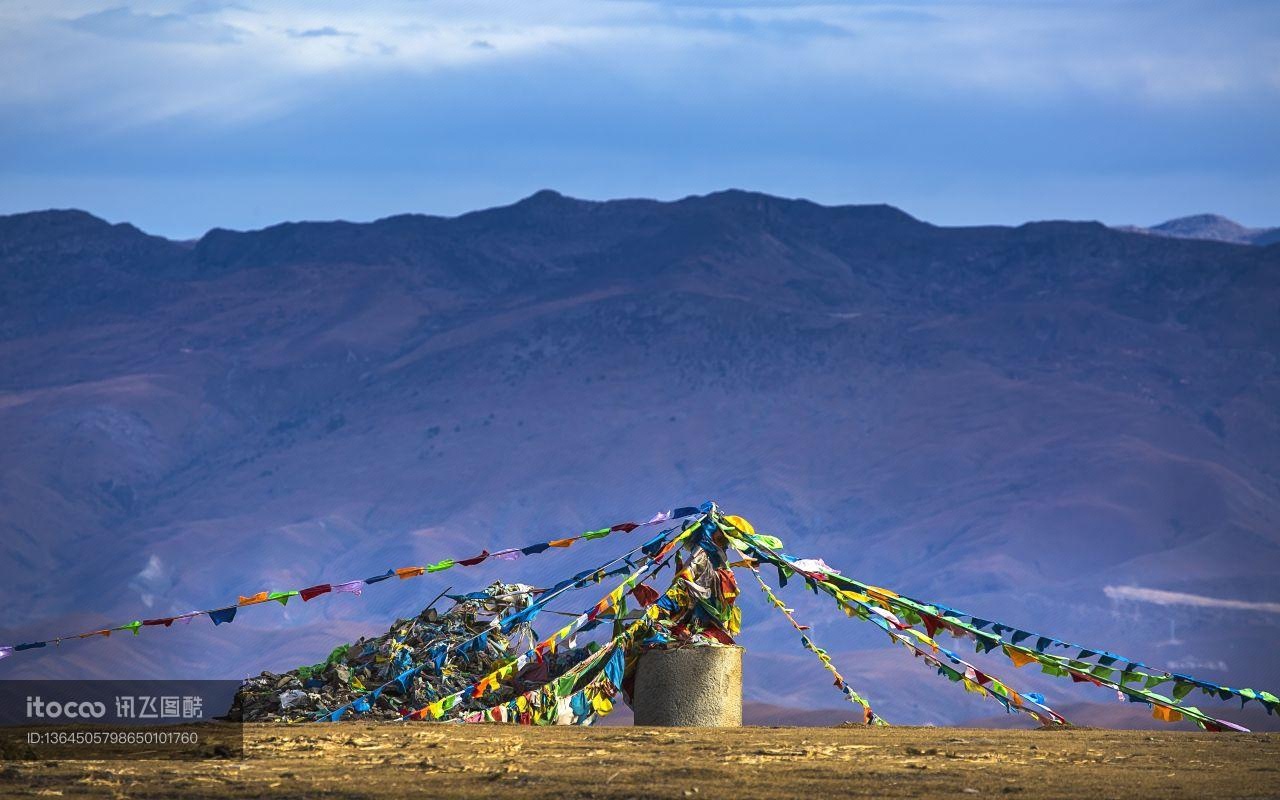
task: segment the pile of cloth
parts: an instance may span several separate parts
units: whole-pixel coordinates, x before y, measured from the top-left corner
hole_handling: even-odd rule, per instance
[[[356,703],[367,719],[396,719],[406,712],[459,690],[511,660],[537,637],[528,625],[517,625],[505,636],[494,628],[494,620],[528,607],[539,591],[526,585],[496,582],[482,592],[450,597],[457,602],[443,614],[430,606],[414,618],[397,620],[387,633],[336,647],[324,661],[278,674],[266,671],[243,682],[227,715],[231,720],[250,722],[295,722],[322,719],[333,710]],[[596,648],[594,644],[579,648],[565,648],[518,674],[508,691],[513,694],[545,684],[584,659]]]
[[[444,614],[429,606],[414,619],[398,620],[385,635],[338,647],[322,662],[278,674],[265,672],[244,682],[228,715],[233,721],[290,722],[354,719],[398,719],[539,722],[565,719],[581,725],[608,712],[619,689],[628,699],[636,660],[644,650],[732,644],[741,626],[741,613],[735,602],[739,590],[726,558],[723,532],[705,520],[686,525],[679,539],[670,539],[668,530],[644,545],[647,564],[608,565],[584,571],[543,591],[523,584],[494,583],[483,591],[448,596],[456,604]],[[589,610],[578,614],[547,609],[546,602],[571,588],[585,588],[617,575],[630,576]],[[572,619],[542,641],[530,625],[541,614],[562,614]],[[610,623],[613,631],[606,645],[591,641],[580,647],[577,638]],[[669,565],[675,567],[669,586],[661,593],[646,583]],[[629,597],[642,608],[629,610]]]

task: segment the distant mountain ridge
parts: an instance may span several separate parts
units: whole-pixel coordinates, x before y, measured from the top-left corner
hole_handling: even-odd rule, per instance
[[[545,191],[510,205],[449,218],[404,214],[369,223],[293,222],[254,231],[213,230],[194,242],[174,242],[72,210],[0,217],[0,574],[8,588],[0,644],[203,607],[267,589],[298,588],[577,532],[710,498],[806,554],[873,583],[1147,661],[1224,665],[1208,678],[1263,689],[1280,669],[1280,615],[1111,601],[1104,586],[1138,586],[1206,597],[1274,603],[1280,554],[1280,249],[1130,233],[1087,221],[951,228],[931,225],[890,206],[828,206],[735,190],[668,202],[636,199],[592,203]],[[298,666],[422,606],[437,593],[503,579],[542,583],[594,566],[624,546],[612,537],[589,547],[373,587],[362,597],[248,610],[230,626],[191,625],[22,653],[0,664],[6,676],[233,676]],[[992,711],[792,583],[784,597],[861,692],[892,722],[957,722]],[[772,706],[830,708],[829,679],[772,609],[745,586],[748,698]],[[1065,702],[1099,698],[994,664],[995,673]]]
[[[1262,228],[1248,228],[1227,218],[1214,214],[1199,214],[1173,219],[1151,227],[1121,226],[1120,230],[1177,238],[1210,240],[1237,244],[1268,245],[1280,242],[1280,227]]]

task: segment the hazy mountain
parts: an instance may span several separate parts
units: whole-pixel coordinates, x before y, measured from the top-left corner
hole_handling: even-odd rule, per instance
[[[672,201],[583,202],[544,191],[513,205],[447,219],[409,214],[368,223],[290,223],[252,232],[212,231],[192,245],[167,241],[75,211],[0,217],[0,539],[4,544],[4,643],[218,604],[243,593],[364,577],[394,567],[540,540],[712,498],[808,554],[883,586],[1233,684],[1277,688],[1276,614],[1215,607],[1213,598],[1275,603],[1280,564],[1280,250],[1119,232],[1096,223],[1048,222],[1012,227],[936,228],[887,205],[834,207],[734,191]],[[630,540],[613,538],[567,551],[371,586],[363,596],[246,609],[231,626],[193,625],[18,654],[0,664],[5,675],[237,675],[295,666],[418,608],[447,586],[474,587],[497,578],[548,581],[615,556]],[[827,603],[791,585],[783,593],[851,680],[891,722],[953,722],[988,715],[993,707],[951,685]],[[829,708],[841,699],[793,631],[746,586],[749,697],[776,706]],[[1197,605],[1116,604],[1103,593],[1107,585],[1153,588],[1212,598]],[[1059,703],[1107,701],[1101,693],[982,663]],[[584,594],[565,605],[577,611],[596,600]]]
[[[1176,238],[1197,239],[1242,244],[1267,245],[1280,242],[1280,228],[1248,228],[1227,218],[1214,214],[1200,214],[1177,218],[1151,227],[1123,226],[1122,230]]]

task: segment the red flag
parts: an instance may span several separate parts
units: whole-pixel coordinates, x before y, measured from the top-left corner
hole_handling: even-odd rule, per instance
[[[474,566],[484,561],[489,556],[489,552],[483,549],[482,553],[477,556],[455,562],[459,565],[466,566]]]
[[[299,593],[303,601],[307,601],[317,596],[330,592],[332,588],[330,584],[322,584],[302,589]]]
[[[930,638],[934,638],[937,632],[941,627],[941,620],[934,616],[926,613],[921,613],[920,615],[927,632]]]
[[[658,592],[652,588],[644,584],[640,584],[633,588],[631,593],[644,608],[656,603],[660,596]]]

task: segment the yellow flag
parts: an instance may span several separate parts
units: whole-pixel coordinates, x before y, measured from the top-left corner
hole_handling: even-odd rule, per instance
[[[741,629],[742,615],[742,611],[741,606],[734,605],[731,610],[728,618],[726,621],[726,630],[730,636],[735,636],[739,634]]]
[[[736,529],[748,535],[755,535],[754,529],[750,522],[739,516],[729,515],[724,517],[725,521],[732,525]]]
[[[1006,645],[1003,649],[1017,669],[1029,664],[1038,662],[1036,658],[1026,653]]]
[[[895,598],[899,596],[897,593],[885,588],[876,586],[867,586],[867,591],[873,591],[886,596]]]
[[[907,628],[904,632],[914,637],[923,643],[931,646],[936,649],[936,642],[930,637],[928,635],[913,628]]]
[[[591,698],[592,706],[596,713],[601,716],[606,715],[611,712],[613,704],[609,698],[602,694],[597,694]]]

